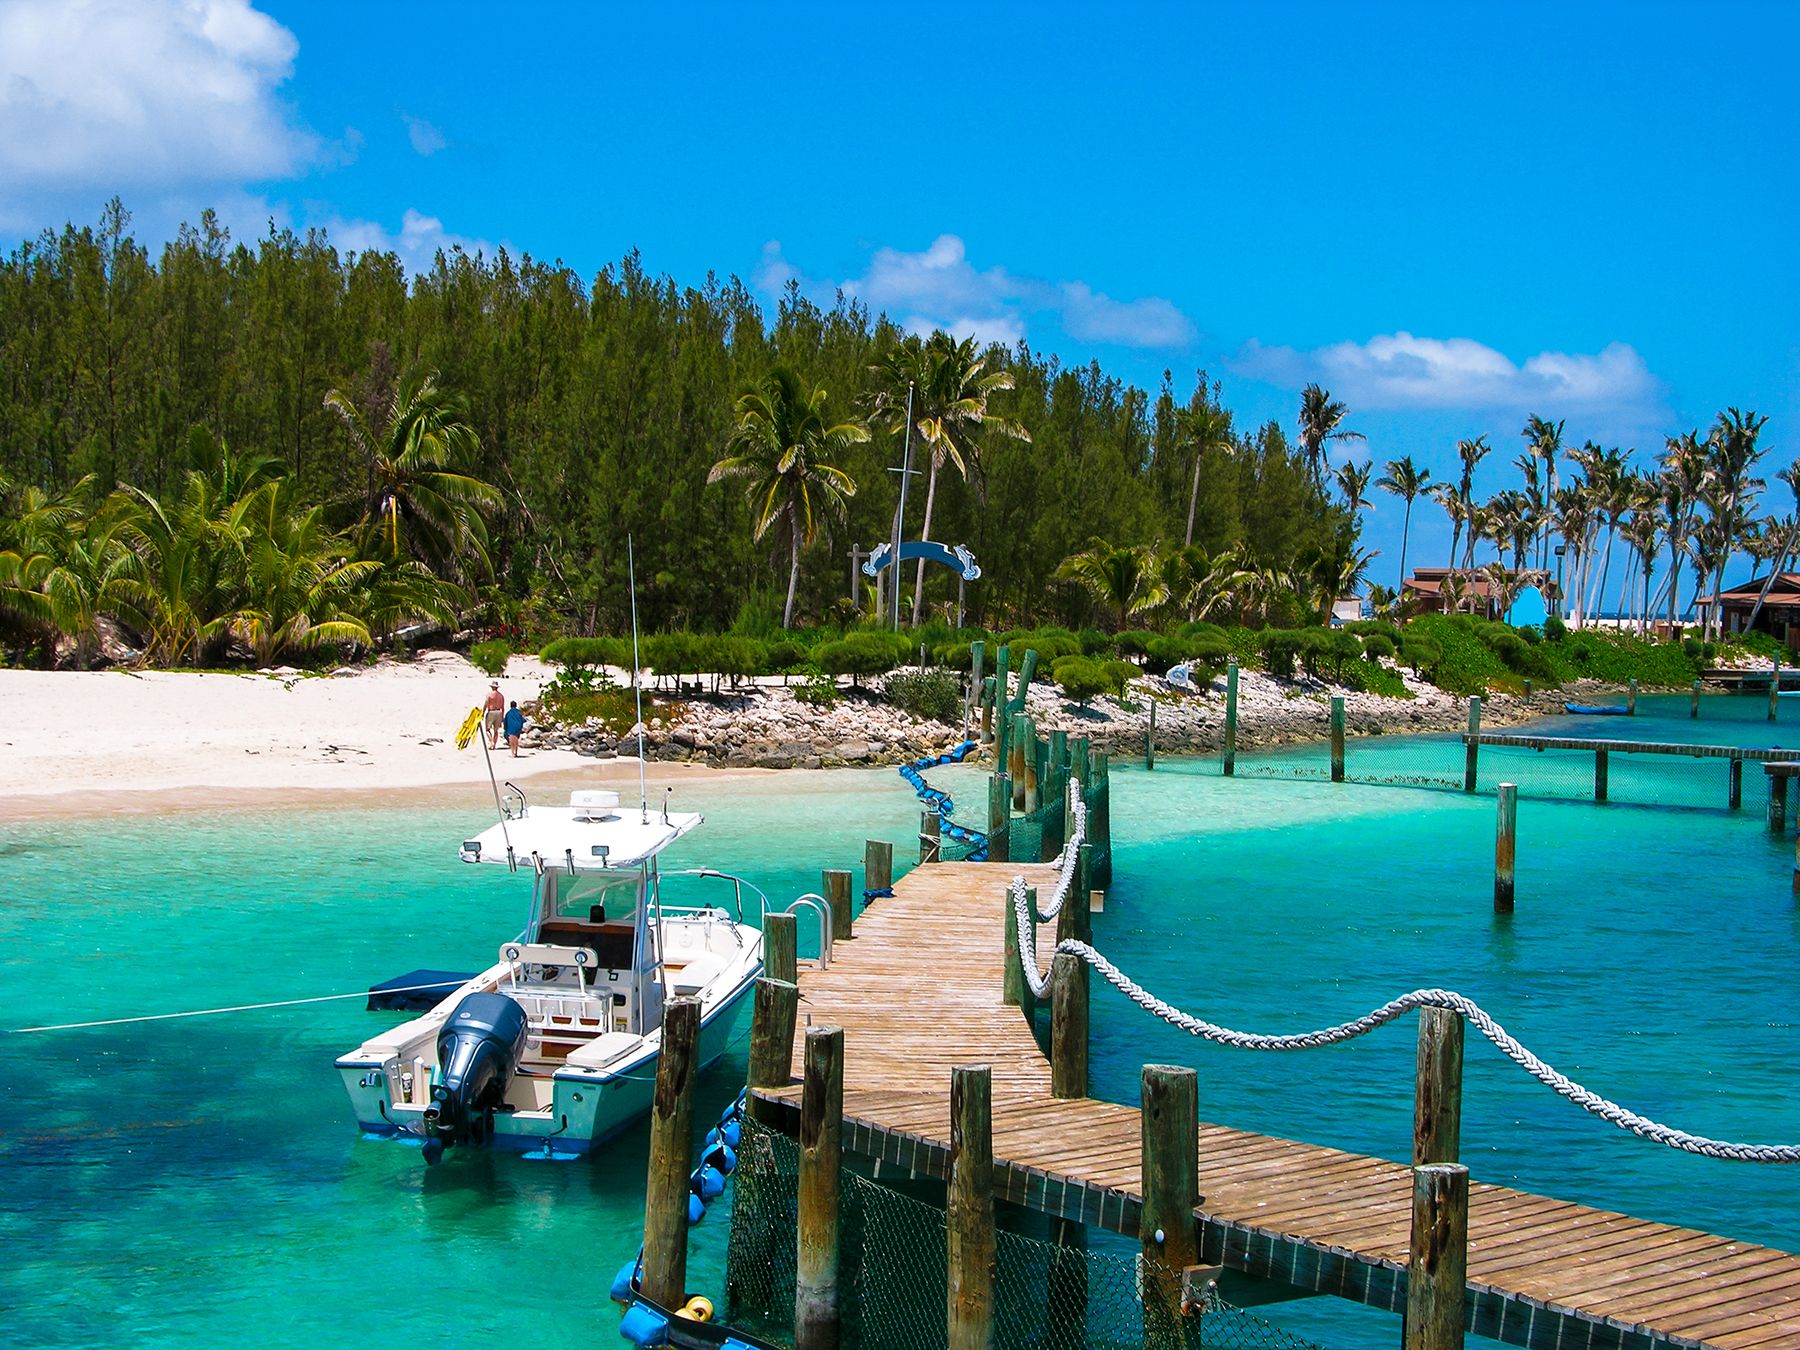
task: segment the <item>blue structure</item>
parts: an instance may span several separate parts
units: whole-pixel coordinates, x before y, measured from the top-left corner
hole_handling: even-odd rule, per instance
[[[1519,592],[1506,616],[1506,622],[1513,627],[1542,627],[1548,618],[1548,609],[1544,595],[1537,586],[1526,586]]]
[[[898,555],[899,562],[921,559],[947,566],[958,572],[964,581],[978,580],[982,574],[969,549],[965,545],[949,546],[931,541],[910,541],[901,544]],[[883,541],[874,548],[861,569],[866,576],[874,577],[895,561],[891,545]]]

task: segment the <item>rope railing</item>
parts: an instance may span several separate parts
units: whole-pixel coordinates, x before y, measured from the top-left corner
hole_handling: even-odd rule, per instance
[[[1718,1140],[1665,1125],[1608,1099],[1567,1077],[1533,1053],[1474,1001],[1455,991],[1433,988],[1415,990],[1387,1002],[1356,1019],[1308,1032],[1274,1035],[1238,1031],[1189,1014],[1144,989],[1089,943],[1066,938],[1053,949],[1083,960],[1135,1004],[1176,1028],[1224,1046],[1255,1051],[1290,1051],[1334,1045],[1365,1035],[1409,1012],[1429,1005],[1460,1014],[1505,1056],[1546,1087],[1602,1120],[1644,1139],[1698,1155],[1734,1161],[1762,1163],[1800,1163],[1800,1145],[1764,1145]],[[1069,798],[1074,827],[1059,859],[1060,877],[1050,906],[1033,914],[1024,877],[1015,877],[1010,887],[1018,931],[1017,954],[1025,981],[1036,998],[1043,999],[1050,990],[1051,978],[1038,972],[1036,923],[1056,918],[1072,887],[1079,849],[1085,837],[1086,816],[1078,783],[1071,781]]]

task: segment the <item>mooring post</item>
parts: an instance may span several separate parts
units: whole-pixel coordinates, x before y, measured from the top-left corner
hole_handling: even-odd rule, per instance
[[[988,1065],[953,1068],[950,1093],[951,1132],[950,1167],[946,1204],[947,1256],[947,1338],[949,1350],[985,1350],[993,1344],[997,1247],[994,1209],[991,1116],[991,1073]]]
[[[1237,735],[1239,668],[1234,656],[1228,660],[1226,675],[1226,702],[1223,734],[1222,767],[1223,776],[1234,776]]]
[[[870,839],[865,842],[864,879],[864,889],[869,892],[879,892],[890,890],[893,885],[893,846],[890,841]]]
[[[1345,701],[1343,696],[1332,696],[1330,706],[1330,752],[1331,782],[1343,782],[1345,778]]]
[[[1741,808],[1742,798],[1743,759],[1734,757],[1729,760],[1728,783],[1728,809],[1737,810]]]
[[[992,702],[992,718],[995,767],[1003,773],[1007,765],[1009,722],[1010,724],[1009,686],[1010,647],[1002,646],[996,652],[994,692]]]
[[[1041,768],[1043,757],[1043,747],[1037,736],[1035,720],[1028,715],[1022,715],[1024,729],[1023,744],[1021,809],[1027,813],[1037,813],[1041,804]]]
[[[1052,861],[1060,854],[1067,827],[1067,810],[1066,793],[1059,788],[1060,776],[1053,771],[1046,780],[1054,790],[1042,813],[1038,862]]]
[[[840,1341],[839,1272],[842,1101],[843,1095],[843,1030],[838,1026],[818,1026],[806,1031],[799,1147],[797,1265],[795,1315],[795,1350],[837,1350]]]
[[[1009,888],[1005,893],[1003,980],[1003,1005],[1020,1007],[1027,1021],[1031,1022],[1035,1014],[1035,997],[1025,976],[1022,964],[1020,932],[1012,893]],[[1026,888],[1026,901],[1028,922],[1035,916],[1037,895],[1035,888]]]
[[[941,818],[935,811],[926,811],[921,816],[919,858],[921,864],[938,862],[941,855]]]
[[[752,1090],[786,1087],[790,1082],[798,1006],[798,986],[789,980],[765,976],[756,980],[746,1086]],[[774,1113],[753,1094],[748,1103],[752,1119],[766,1120]]]
[[[1052,1007],[1051,1052],[1052,1094],[1055,1098],[1078,1099],[1086,1096],[1088,1084],[1089,1013],[1089,984],[1087,963],[1073,953],[1057,952],[1052,961]]]
[[[1524,696],[1528,701],[1531,697],[1533,692],[1533,684],[1530,678],[1523,679],[1523,690]]]
[[[1092,845],[1084,842],[1077,851],[1077,860],[1071,888],[1057,917],[1056,938],[1057,943],[1067,940],[1087,941],[1091,934],[1091,918],[1088,914],[1087,896],[1091,885]]]
[[[1194,1212],[1198,1204],[1198,1110],[1196,1070],[1176,1066],[1145,1065],[1142,1072],[1140,1169],[1143,1195],[1140,1224],[1143,1258],[1162,1269],[1144,1272],[1143,1295],[1146,1318],[1159,1328],[1176,1327],[1180,1314],[1180,1273],[1198,1260],[1198,1235]]]
[[[1481,720],[1481,696],[1471,696],[1469,700],[1465,762],[1464,791],[1468,793],[1475,792],[1477,783],[1478,742]]]
[[[1498,785],[1497,804],[1497,824],[1494,883],[1494,912],[1509,915],[1514,911],[1516,842],[1517,786],[1509,782]],[[1596,760],[1604,762],[1605,752],[1600,752]]]
[[[1147,771],[1155,770],[1156,702],[1152,697],[1149,701],[1145,738],[1145,767]]]
[[[1083,735],[1070,739],[1070,775],[1081,783],[1084,801],[1090,798],[1092,785],[1091,780],[1090,745],[1088,738]]]
[[[1638,690],[1638,682],[1636,677],[1628,678],[1626,705],[1627,715],[1635,716]]]
[[[771,978],[792,983],[797,981],[797,916],[794,912],[766,914],[764,922],[764,973]]]
[[[990,775],[989,786],[987,830],[988,845],[987,856],[989,861],[1009,861],[1009,832],[1011,813],[1011,790],[1009,777],[1004,772]]]
[[[971,667],[969,696],[966,702],[963,726],[965,739],[968,738],[971,722],[975,720],[974,715],[978,710],[984,722],[986,717],[983,680],[985,641],[977,640],[971,643]],[[978,730],[975,738],[978,743],[986,738],[984,731]]]
[[[1607,802],[1609,795],[1609,751],[1602,749],[1595,752],[1594,776],[1594,800],[1598,803]]]
[[[1772,664],[1771,680],[1767,716],[1767,720],[1772,723],[1778,721],[1778,701],[1779,697],[1781,665],[1778,657]]]
[[[1029,734],[1027,717],[1022,713],[1013,713],[1010,720],[1008,757],[1005,769],[1011,784],[1011,810],[1022,812],[1025,808],[1027,738]]]
[[[1428,1005],[1420,1009],[1416,1066],[1413,1165],[1459,1162],[1461,1097],[1464,1048],[1464,1020],[1458,1012]]]
[[[1769,778],[1769,794],[1768,827],[1771,833],[1780,834],[1785,831],[1787,815],[1788,777],[1782,774],[1771,774]]]
[[[1795,861],[1792,884],[1794,893],[1800,896],[1800,833],[1797,833],[1795,844]]]
[[[1435,1163],[1415,1167],[1407,1300],[1403,1340],[1404,1350],[1461,1350],[1464,1344],[1464,1300],[1466,1287],[1468,1170],[1459,1164]]]
[[[1702,681],[1697,677],[1693,682],[1692,687],[1690,716],[1691,720],[1697,720],[1699,716]]]
[[[700,1002],[690,998],[674,998],[666,1004],[654,1087],[644,1229],[642,1293],[663,1307],[682,1307],[686,1302],[687,1235],[692,1136],[692,1096],[700,1018]]]
[[[1094,863],[1089,872],[1089,886],[1108,885],[1111,879],[1110,866],[1111,853],[1110,836],[1110,755],[1106,752],[1097,752],[1090,769],[1096,780],[1096,791],[1090,816],[1089,841],[1094,850]]]
[[[851,890],[852,874],[849,870],[827,869],[821,871],[822,886],[831,918],[833,943],[853,939],[853,912]]]

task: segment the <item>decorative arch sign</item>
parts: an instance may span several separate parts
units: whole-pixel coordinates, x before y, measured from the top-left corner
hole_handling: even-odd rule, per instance
[[[982,573],[971,552],[965,545],[948,546],[934,541],[907,541],[900,546],[897,562],[904,562],[919,559],[943,565],[957,571],[964,581],[978,580]],[[891,545],[883,541],[873,549],[861,569],[866,576],[874,577],[897,560]]]

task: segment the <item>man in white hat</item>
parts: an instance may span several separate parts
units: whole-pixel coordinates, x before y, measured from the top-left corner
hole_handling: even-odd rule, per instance
[[[496,749],[503,725],[505,708],[505,700],[496,681],[490,681],[490,691],[484,703],[484,721],[489,740],[489,750]]]

